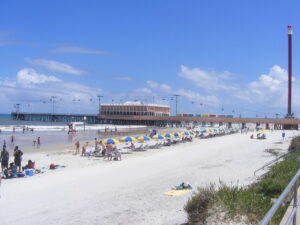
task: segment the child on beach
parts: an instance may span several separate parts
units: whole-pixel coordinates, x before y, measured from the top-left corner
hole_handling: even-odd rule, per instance
[[[112,144],[107,144],[106,147],[107,153],[107,157],[110,162],[112,160],[113,146]]]

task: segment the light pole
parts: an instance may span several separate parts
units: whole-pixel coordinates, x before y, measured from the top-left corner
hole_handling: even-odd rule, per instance
[[[50,101],[52,101],[52,114],[54,115],[55,101],[55,99],[58,97],[56,96],[51,96]]]
[[[20,104],[18,103],[16,104],[15,105],[17,116],[17,121],[19,118],[19,116]]]
[[[57,96],[51,96],[50,101],[52,101],[52,122],[54,122],[54,115],[55,109],[54,111],[55,105],[55,98],[56,100]]]
[[[101,112],[101,98],[104,96],[98,95],[97,95],[99,103],[99,113],[98,113],[100,116]]]
[[[181,95],[176,94],[172,95],[175,96],[176,108],[175,114],[177,115],[178,113],[178,97]]]
[[[84,122],[84,133],[85,131],[85,125],[87,117],[85,115],[83,118],[84,120],[83,124]]]

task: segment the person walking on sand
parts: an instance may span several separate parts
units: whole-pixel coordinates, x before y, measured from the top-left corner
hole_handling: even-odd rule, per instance
[[[2,171],[3,171],[8,168],[9,158],[9,152],[5,149],[7,148],[3,148],[3,149],[0,156],[1,166]]]
[[[102,150],[101,153],[101,154],[104,158],[106,154],[106,147],[101,140],[99,143],[100,145]]]
[[[106,145],[107,153],[107,158],[110,162],[112,159],[113,149],[113,145],[112,144],[108,144]]]
[[[19,172],[21,172],[21,168],[22,158],[23,153],[18,147],[17,145],[14,150],[14,159],[15,165],[19,168]]]
[[[38,136],[37,143],[37,148],[39,148],[41,144],[40,136],[39,138]]]
[[[283,130],[282,135],[283,141],[285,137],[285,132]]]
[[[79,154],[80,148],[80,143],[78,140],[75,144],[75,149],[76,147],[75,154],[75,155]]]
[[[11,137],[11,145],[14,145],[15,138],[13,134]]]
[[[95,149],[98,145],[98,139],[97,138],[93,139],[95,140]]]

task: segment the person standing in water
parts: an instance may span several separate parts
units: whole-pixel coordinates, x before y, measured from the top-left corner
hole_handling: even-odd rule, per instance
[[[40,136],[39,138],[38,136],[37,143],[37,148],[39,148],[41,144]]]

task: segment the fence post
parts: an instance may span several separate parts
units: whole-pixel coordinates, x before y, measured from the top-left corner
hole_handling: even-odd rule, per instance
[[[298,179],[300,178],[297,178],[297,179],[294,186],[294,197],[293,208],[296,208],[296,212],[293,219],[293,225],[296,225],[297,215],[297,197],[298,193],[297,195],[298,187]]]

